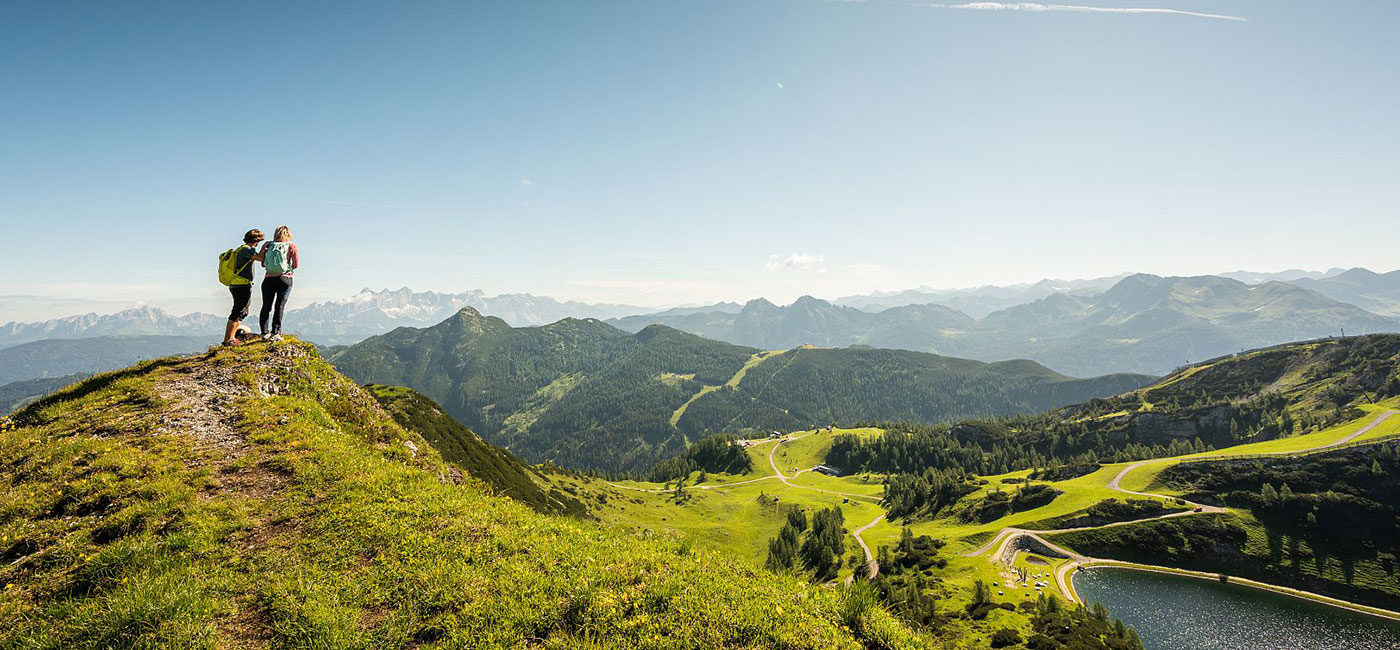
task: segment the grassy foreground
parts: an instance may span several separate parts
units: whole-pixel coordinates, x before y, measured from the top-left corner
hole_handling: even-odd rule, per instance
[[[422,437],[397,425],[370,395],[329,367],[309,345],[291,341],[147,363],[80,383],[15,414],[16,427],[0,436],[0,568],[0,647],[289,647],[343,648],[428,647],[919,647],[928,645],[867,600],[770,573],[683,542],[607,530],[586,521],[542,514],[491,492],[441,459]]]

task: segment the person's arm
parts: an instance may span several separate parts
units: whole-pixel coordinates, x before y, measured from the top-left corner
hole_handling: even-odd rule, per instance
[[[292,270],[299,268],[299,248],[295,243],[291,243],[289,247],[289,256]]]
[[[265,262],[265,254],[270,244],[269,242],[264,242],[263,246],[258,250],[255,253],[252,259],[258,262]]]

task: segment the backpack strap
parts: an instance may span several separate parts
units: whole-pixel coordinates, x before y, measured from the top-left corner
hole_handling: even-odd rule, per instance
[[[253,257],[251,255],[249,260],[246,264],[239,268],[235,271],[235,275],[239,275],[251,265],[253,261]],[[245,244],[236,251],[241,251],[242,248],[248,248],[252,251],[252,247],[246,244]],[[239,252],[235,252],[235,264],[236,262],[236,258]]]

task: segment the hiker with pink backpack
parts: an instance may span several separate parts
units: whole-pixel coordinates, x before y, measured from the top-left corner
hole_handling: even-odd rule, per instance
[[[264,244],[257,257],[261,261],[266,272],[261,286],[262,304],[259,321],[262,338],[268,341],[280,341],[284,308],[293,286],[293,274],[299,265],[299,253],[297,245],[292,241],[292,234],[289,228],[284,225],[275,229],[273,240]]]

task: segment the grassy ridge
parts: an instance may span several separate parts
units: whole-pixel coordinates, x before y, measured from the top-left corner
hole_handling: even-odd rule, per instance
[[[323,363],[308,345],[291,343],[216,351],[204,358],[159,361],[90,380],[19,412],[20,427],[0,438],[0,478],[10,486],[0,502],[0,536],[5,563],[0,571],[0,647],[263,647],[369,648],[418,646],[473,647],[530,644],[554,647],[913,647],[920,641],[879,609],[846,602],[839,591],[814,588],[675,542],[622,535],[586,522],[544,515],[499,496],[473,478],[455,479],[452,467],[419,436],[400,427],[370,395]]]

